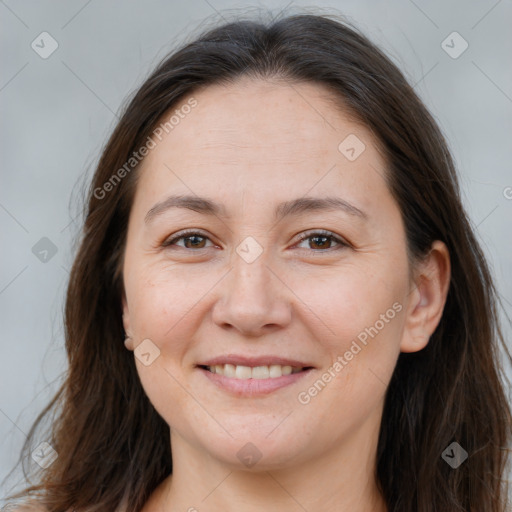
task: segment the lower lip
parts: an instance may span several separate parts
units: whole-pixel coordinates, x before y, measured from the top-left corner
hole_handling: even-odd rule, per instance
[[[219,374],[215,374],[202,368],[198,368],[208,379],[218,387],[237,396],[256,396],[269,394],[277,390],[295,383],[301,379],[306,375],[310,373],[311,369],[309,369],[296,373],[273,378],[263,379],[241,379],[229,378]]]

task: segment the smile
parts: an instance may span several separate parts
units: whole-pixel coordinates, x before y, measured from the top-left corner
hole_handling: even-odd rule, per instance
[[[309,373],[314,367],[303,362],[279,357],[265,357],[249,358],[242,356],[228,355],[209,360],[195,367],[213,384],[218,388],[238,397],[251,397],[268,394],[295,383]]]
[[[224,364],[225,365],[204,366],[210,372],[230,378],[243,380],[248,379],[261,379],[278,378],[287,375],[298,373],[305,369],[302,367],[294,367],[287,365],[271,365],[257,366],[253,367],[240,365]]]

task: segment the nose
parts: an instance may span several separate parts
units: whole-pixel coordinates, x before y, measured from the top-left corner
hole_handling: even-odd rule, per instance
[[[222,283],[221,295],[214,305],[212,313],[212,320],[224,329],[236,330],[247,337],[257,337],[287,327],[291,320],[291,304],[290,299],[293,294],[283,282],[284,280],[277,272],[270,268],[265,257],[262,255],[250,264],[240,257],[235,256],[233,267]]]

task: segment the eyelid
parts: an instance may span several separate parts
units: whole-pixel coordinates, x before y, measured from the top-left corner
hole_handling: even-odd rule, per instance
[[[214,243],[211,239],[209,235],[204,232],[200,229],[190,228],[192,229],[187,229],[173,234],[166,238],[164,240],[160,245],[166,247],[173,245],[176,241],[189,236],[196,234],[209,240]],[[206,248],[195,249],[196,252]]]
[[[344,247],[349,247],[352,245],[342,237],[336,234],[331,231],[322,229],[312,229],[300,233],[299,239],[297,243],[301,243],[302,241],[306,240],[314,235],[322,235],[333,240],[338,244],[337,248]],[[310,249],[308,250],[317,253],[326,253],[336,249],[336,247],[323,250],[316,250]]]
[[[339,245],[337,247],[329,248],[324,250],[304,249],[311,252],[318,253],[326,253],[344,247],[351,247],[350,243],[342,237],[328,230],[316,228],[318,229],[312,229],[301,232],[297,242],[293,245],[296,245],[306,240],[314,235],[322,235],[332,239]],[[163,247],[168,247],[173,245],[177,241],[192,235],[199,235],[208,240],[214,244],[209,235],[204,232],[200,229],[189,228],[178,232],[165,239],[160,245]],[[202,247],[204,248],[192,249],[183,248],[189,251],[196,252],[201,252],[199,251],[209,248],[207,247]]]

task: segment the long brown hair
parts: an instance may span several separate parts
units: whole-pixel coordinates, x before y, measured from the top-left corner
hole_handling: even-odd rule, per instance
[[[500,327],[497,309],[499,298],[489,269],[461,201],[455,167],[446,142],[434,120],[397,67],[355,27],[337,15],[294,14],[269,20],[237,19],[209,29],[164,59],[131,99],[105,147],[90,186],[84,227],[70,276],[65,307],[65,336],[69,367],[63,386],[33,424],[22,452],[22,461],[27,462],[42,420],[55,413],[48,440],[59,456],[48,468],[36,474],[37,482],[15,496],[31,494],[51,512],[61,512],[69,509],[95,511],[140,510],[154,489],[173,470],[168,426],[151,405],[141,385],[131,352],[125,350],[121,303],[123,288],[121,271],[130,210],[137,181],[137,165],[106,191],[104,186],[146,141],[165,114],[199,88],[218,83],[232,83],[242,76],[319,84],[331,90],[344,110],[373,131],[387,161],[387,184],[400,208],[405,226],[411,265],[427,253],[433,241],[442,240],[450,251],[452,275],[442,319],[424,351],[400,354],[387,391],[378,445],[376,478],[390,512],[476,511],[505,512],[507,506],[506,465],[511,432],[511,412],[504,390],[499,350],[501,343],[511,361]],[[454,441],[470,455],[456,470],[443,460],[442,453]]]

